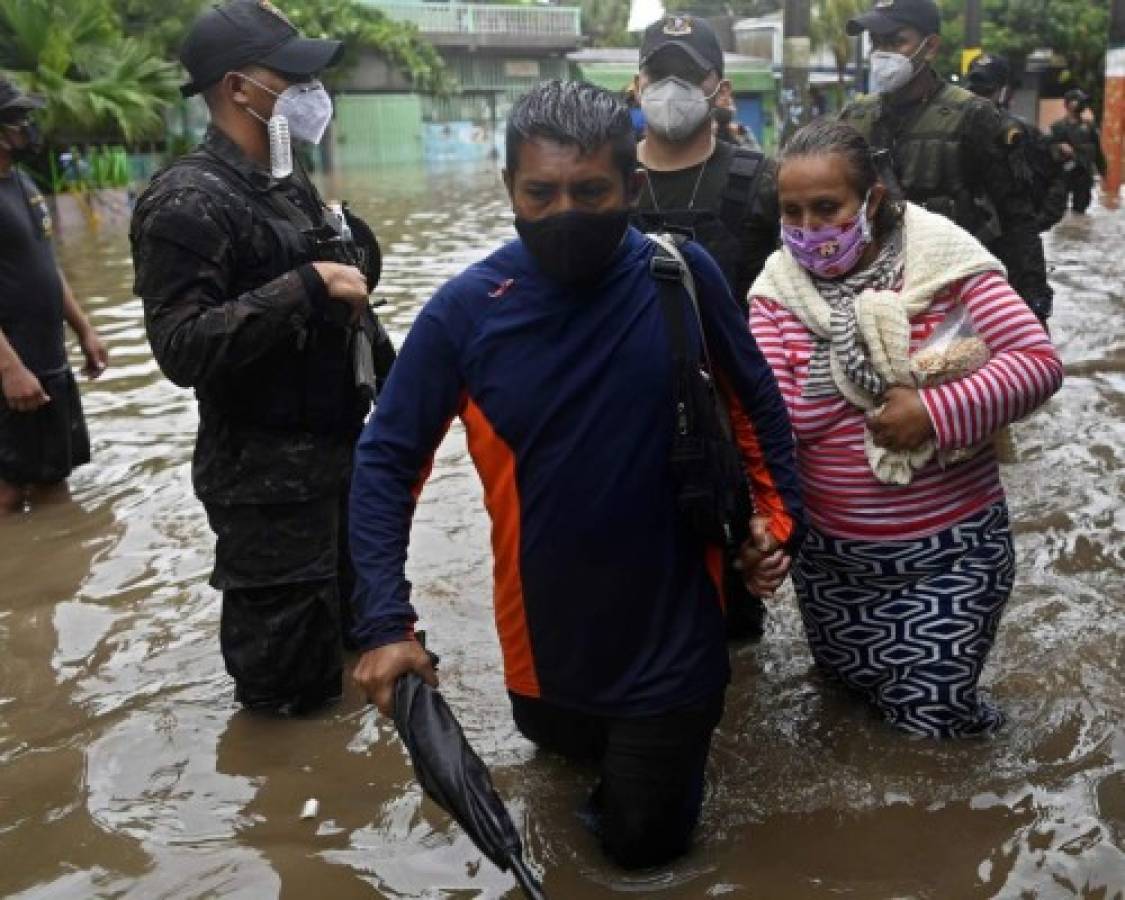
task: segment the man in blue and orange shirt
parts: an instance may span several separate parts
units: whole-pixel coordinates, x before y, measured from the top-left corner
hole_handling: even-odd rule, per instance
[[[598,763],[601,778],[592,800],[606,852],[629,868],[660,863],[686,850],[701,806],[704,767],[729,677],[721,594],[721,554],[692,533],[678,515],[669,459],[674,423],[671,352],[657,283],[649,269],[655,245],[628,225],[629,205],[639,186],[634,135],[626,106],[606,91],[580,83],[547,82],[519,101],[509,117],[505,177],[520,236],[445,285],[420,312],[359,444],[351,500],[352,549],[358,577],[355,639],[363,650],[354,677],[384,714],[392,711],[394,679],[411,669],[436,685],[436,675],[411,630],[416,618],[404,572],[411,518],[434,453],[454,415],[462,419],[490,512],[495,563],[495,613],[515,722],[524,735],[546,749]],[[683,252],[696,280],[706,340],[738,434],[756,509],[745,574],[750,587],[768,594],[780,584],[805,531],[789,423],[780,393],[716,264],[690,243]]]

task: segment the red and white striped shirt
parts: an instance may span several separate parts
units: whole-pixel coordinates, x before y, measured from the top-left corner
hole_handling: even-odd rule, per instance
[[[943,530],[1004,498],[997,462],[990,446],[966,462],[943,469],[935,460],[918,472],[908,486],[887,485],[875,479],[864,452],[864,412],[839,396],[802,398],[816,341],[803,322],[770,297],[752,297],[751,331],[773,370],[787,405],[794,431],[805,500],[813,526],[834,537],[868,540],[913,539]],[[978,445],[998,429],[1026,415],[1046,401],[1061,385],[1064,368],[1045,331],[1021,299],[998,273],[985,273],[952,284],[937,296],[927,311],[912,319],[911,349],[912,353],[959,302],[965,305],[974,326],[991,351],[989,363],[967,377],[918,392],[932,419],[939,450]]]

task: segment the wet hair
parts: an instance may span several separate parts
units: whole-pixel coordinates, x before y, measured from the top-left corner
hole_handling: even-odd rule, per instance
[[[787,160],[802,157],[835,155],[841,157],[845,165],[845,175],[850,186],[862,197],[877,183],[882,183],[888,192],[876,213],[873,224],[876,237],[882,238],[893,230],[901,219],[903,208],[903,198],[891,171],[889,158],[874,151],[861,133],[849,124],[825,117],[814,121],[794,132],[779,152],[777,162],[779,171]]]
[[[506,169],[512,175],[518,168],[519,149],[527,140],[538,138],[564,145],[577,146],[583,156],[595,153],[608,143],[611,147],[613,161],[627,184],[637,168],[636,141],[632,122],[627,106],[614,93],[584,82],[551,80],[541,83],[516,102],[508,118],[506,133]]]

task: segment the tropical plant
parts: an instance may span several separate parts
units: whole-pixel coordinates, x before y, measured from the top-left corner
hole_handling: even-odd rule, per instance
[[[27,90],[43,96],[49,103],[39,119],[48,139],[84,139],[114,135],[132,141],[160,132],[163,127],[162,111],[174,96],[178,79],[175,67],[153,55],[146,46],[122,35],[108,6],[99,0],[0,0],[0,67]]]
[[[406,71],[418,89],[440,94],[448,93],[454,85],[440,55],[420,34],[413,24],[391,20],[382,10],[351,0],[287,0],[284,5],[284,12],[297,28],[310,37],[330,37],[344,42],[346,51],[344,71],[348,61],[354,61],[360,49],[373,49],[384,55],[392,64]]]
[[[847,21],[865,11],[869,6],[868,0],[816,0],[810,19],[810,42],[815,47],[826,47],[831,51],[836,66],[839,86],[843,88],[845,84],[847,66],[855,51],[855,38],[847,36],[846,27]]]
[[[1007,55],[1016,67],[1033,51],[1042,48],[1049,49],[1065,64],[1058,79],[1063,87],[1080,86],[1093,96],[1098,106],[1104,83],[1104,62],[1109,22],[1109,0],[982,0],[982,46],[986,51]],[[961,50],[964,46],[964,16],[965,0],[942,0],[942,51],[939,57],[939,67],[944,73],[952,74],[960,71]]]
[[[383,55],[393,66],[406,72],[418,89],[443,94],[453,87],[448,71],[441,57],[412,24],[393,20],[376,7],[356,0],[279,0],[277,4],[298,29],[310,37],[327,37],[342,40],[346,47],[345,64],[328,75],[328,80],[346,73],[349,63],[354,63],[361,50],[373,50]],[[204,0],[108,0],[121,20],[127,33],[147,42],[168,59],[175,58],[186,33],[197,16],[209,4]]]
[[[688,12],[702,16],[731,16],[754,17],[762,16],[776,11],[782,7],[782,0],[664,0],[664,6],[667,12]]]
[[[581,0],[583,33],[589,38],[592,45],[596,47],[626,47],[638,45],[640,35],[628,33],[629,4],[620,0]]]

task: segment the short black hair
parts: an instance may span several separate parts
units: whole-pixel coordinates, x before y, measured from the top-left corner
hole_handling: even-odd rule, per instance
[[[778,155],[777,164],[779,172],[786,160],[799,157],[839,155],[847,166],[846,176],[853,189],[862,197],[877,183],[882,182],[888,193],[874,218],[875,235],[881,238],[892,231],[900,219],[904,205],[903,198],[898,195],[898,185],[893,177],[881,178],[875,154],[867,141],[857,129],[846,123],[829,117],[814,120],[796,131],[785,143]]]
[[[584,82],[551,80],[541,83],[516,101],[509,116],[506,131],[506,168],[511,175],[517,170],[520,147],[529,139],[540,138],[559,144],[577,146],[583,156],[595,153],[609,142],[614,163],[621,172],[627,185],[637,166],[636,141],[629,109],[615,93]]]

